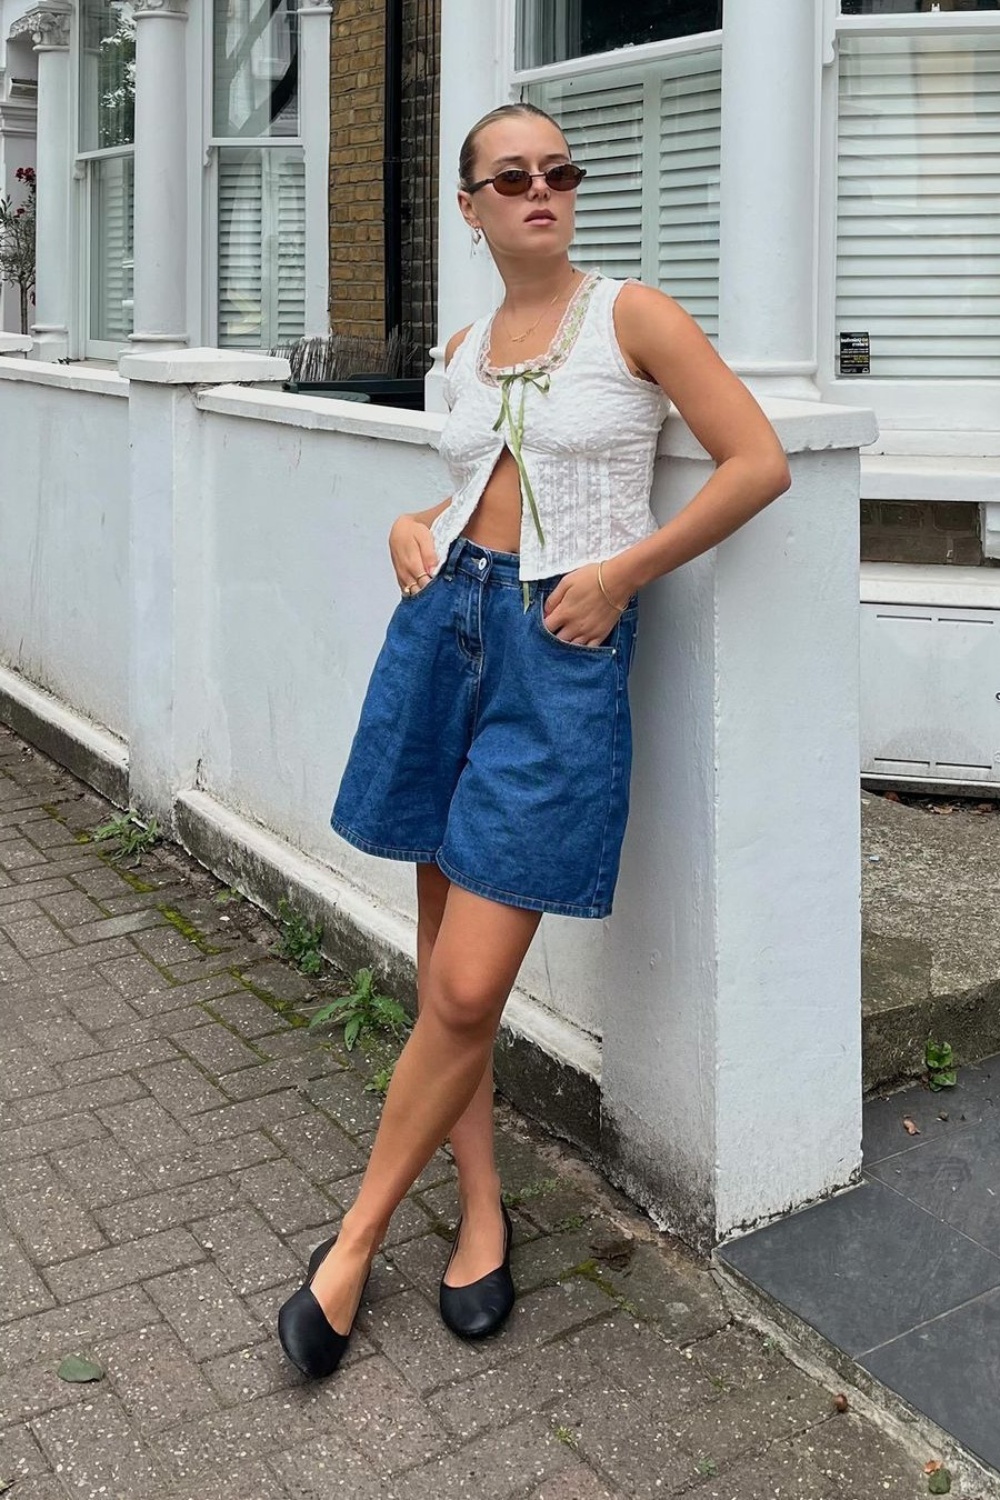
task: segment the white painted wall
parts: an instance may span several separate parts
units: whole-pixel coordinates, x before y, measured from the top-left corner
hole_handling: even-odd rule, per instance
[[[4,576],[0,592],[0,660],[81,713],[124,737],[128,732],[127,666],[129,645],[128,563],[128,385],[112,372],[82,372],[18,358],[0,358],[0,451],[4,456],[4,476],[0,491],[0,552]]]

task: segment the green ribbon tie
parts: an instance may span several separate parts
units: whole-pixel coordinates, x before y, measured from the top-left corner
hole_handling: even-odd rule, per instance
[[[506,422],[508,445],[517,467],[520,483],[522,506],[527,502],[540,543],[544,546],[545,540],[536,501],[524,461],[522,449],[524,430],[526,392],[529,384],[546,394],[551,386],[549,373],[527,369],[500,376],[501,410],[492,430],[499,432]],[[511,387],[517,381],[521,382],[520,401],[515,415],[511,399]],[[525,580],[522,585],[525,612],[530,602],[528,585]]]

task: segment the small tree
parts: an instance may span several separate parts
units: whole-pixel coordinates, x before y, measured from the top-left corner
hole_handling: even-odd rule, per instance
[[[28,333],[28,314],[29,298],[32,302],[35,281],[36,199],[36,173],[31,167],[18,169],[15,175],[18,182],[23,184],[27,195],[23,202],[15,209],[10,196],[0,197],[0,282],[17,286],[19,290],[21,333]]]

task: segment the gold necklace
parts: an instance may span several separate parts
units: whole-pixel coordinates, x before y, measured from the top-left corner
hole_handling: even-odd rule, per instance
[[[575,278],[576,270],[574,269],[571,274],[570,282],[562,288],[558,289],[556,293],[533,324],[523,334],[515,336],[511,331],[505,308],[502,310],[504,323],[511,343],[518,344],[524,342],[537,327],[558,299],[562,295]]]

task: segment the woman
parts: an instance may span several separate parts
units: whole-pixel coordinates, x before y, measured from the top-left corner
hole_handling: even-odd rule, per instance
[[[449,1136],[457,1168],[461,1219],[439,1294],[442,1316],[455,1332],[472,1339],[496,1331],[514,1303],[509,1261],[511,1231],[494,1159],[492,1049],[501,1013],[543,911],[594,918],[610,912],[627,812],[631,746],[627,691],[640,587],[718,544],[789,486],[786,459],[763,412],[684,311],[658,289],[583,273],[569,263],[577,185],[582,176],[555,121],[531,105],[497,108],[472,128],[461,153],[458,205],[476,240],[484,237],[506,287],[498,312],[453,335],[446,348],[448,416],[440,444],[455,479],[454,496],[429,511],[399,517],[389,535],[390,554],[402,594],[372,679],[331,822],[338,833],[369,853],[416,862],[418,1019],[394,1070],[367,1170],[338,1235],[315,1250],[306,1284],[280,1309],[279,1332],[287,1355],[310,1377],[332,1373],[344,1352],[370,1266],[396,1207],[437,1148]],[[660,529],[648,507],[657,436],[671,400],[717,464],[712,477],[683,511]]]

